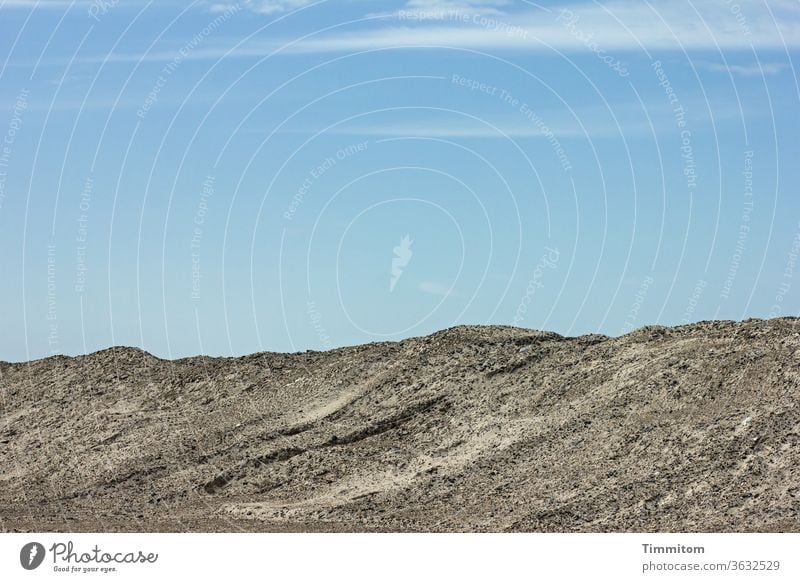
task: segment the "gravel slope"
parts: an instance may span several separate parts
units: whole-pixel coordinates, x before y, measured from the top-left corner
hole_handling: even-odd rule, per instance
[[[648,327],[616,339],[597,335],[574,338],[508,327],[456,327],[427,337],[318,352],[291,354],[264,353],[238,358],[199,357],[165,362],[137,349],[115,348],[76,358],[54,357],[23,364],[0,365],[0,530],[99,531],[800,531],[800,319],[789,319],[707,322],[676,328]]]

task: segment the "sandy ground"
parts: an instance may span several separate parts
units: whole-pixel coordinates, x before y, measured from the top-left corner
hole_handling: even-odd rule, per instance
[[[240,358],[192,358],[165,362],[137,349],[115,348],[76,358],[56,357],[23,364],[0,364],[0,530],[13,531],[800,531],[800,319],[779,319],[767,321],[707,322],[676,328],[648,327],[619,338],[588,336],[573,338],[508,327],[456,327],[427,337],[320,352],[289,354],[262,353]]]

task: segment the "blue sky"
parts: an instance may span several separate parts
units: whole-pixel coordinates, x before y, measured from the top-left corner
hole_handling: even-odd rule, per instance
[[[2,251],[0,360],[18,361],[58,353],[79,354],[114,345],[134,345],[163,357],[316,349],[419,335],[460,323],[520,325],[572,335],[595,332],[616,335],[644,325],[797,314],[800,309],[800,170],[800,89],[796,65],[800,40],[800,4],[794,1],[540,2],[474,0],[176,2],[0,0],[0,243]]]

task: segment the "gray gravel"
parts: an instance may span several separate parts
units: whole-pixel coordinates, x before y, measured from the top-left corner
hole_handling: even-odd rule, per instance
[[[115,348],[76,358],[54,357],[23,364],[0,364],[0,529],[64,531],[714,531],[800,531],[800,319],[705,322],[677,328],[647,327],[616,339],[596,335],[574,338],[509,327],[455,327],[426,337],[319,352],[288,354],[264,353],[238,358],[198,357],[166,362],[133,348]]]

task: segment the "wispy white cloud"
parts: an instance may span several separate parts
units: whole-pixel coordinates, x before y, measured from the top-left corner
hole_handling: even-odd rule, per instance
[[[13,8],[35,8],[39,9],[50,8],[68,8],[72,6],[87,6],[91,4],[90,0],[6,0],[4,1],[0,0],[0,9]]]
[[[629,139],[652,135],[653,131],[669,130],[675,127],[674,115],[671,109],[660,107],[661,100],[652,109],[644,110],[638,102],[616,103],[609,109],[603,105],[583,105],[570,108],[526,108],[524,112],[511,110],[499,114],[495,111],[480,118],[454,112],[418,111],[402,111],[403,119],[380,117],[336,126],[329,132],[341,135],[383,138],[410,137],[452,139],[469,138],[492,139],[535,139],[549,141],[556,148],[556,141],[575,139]],[[698,126],[711,120],[707,102],[701,99],[687,97],[683,102],[687,112],[687,119]],[[736,103],[714,106],[713,117],[715,123],[738,122],[741,118],[741,111]],[[286,128],[287,132],[308,134],[317,132],[317,127]],[[761,110],[752,110],[747,115],[758,115]]]
[[[520,9],[520,3],[508,5],[500,0],[433,0],[431,6],[448,6],[460,10],[474,10],[472,18],[420,20],[398,19],[397,12],[372,18],[357,32],[316,35],[297,42],[291,38],[259,39],[237,46],[237,39],[222,39],[201,49],[193,50],[185,59],[212,60],[223,58],[258,58],[272,54],[353,52],[365,50],[412,47],[444,47],[465,48],[490,52],[509,50],[527,52],[557,50],[570,54],[601,51],[608,58],[624,60],[623,52],[647,50],[735,50],[800,48],[800,3],[796,0],[773,0],[768,7],[760,0],[738,0],[736,13],[724,3],[647,3],[631,0],[614,0],[604,3],[573,3],[557,9],[531,8]],[[252,10],[273,13],[311,4],[317,0],[252,0],[249,4]],[[148,54],[120,53],[108,56],[108,62],[168,61],[175,57],[176,52],[167,50]],[[757,74],[745,65],[731,67],[730,72],[738,75]],[[213,11],[225,11],[236,5],[222,2],[206,6]],[[79,57],[78,62],[99,62],[107,59],[105,55]],[[484,16],[481,11],[503,9],[503,16]],[[763,68],[766,75],[780,72],[774,64]],[[423,4],[421,0],[410,0],[402,5],[408,7]],[[21,5],[29,5],[32,0],[10,0]]]
[[[781,73],[790,66],[786,63],[778,63],[769,62],[765,63],[758,63],[751,65],[744,65],[716,63],[697,63],[698,67],[709,71],[736,75],[737,76],[756,76],[775,75]]]
[[[225,3],[219,2],[217,3],[213,3],[208,6],[208,11],[214,13],[221,13],[226,12],[234,7],[236,5],[233,3]]]
[[[449,14],[465,14],[469,13],[492,14],[499,15],[505,12],[501,9],[511,4],[510,0],[408,0],[401,11],[394,14],[400,14],[403,12],[409,12],[416,13],[418,18],[434,18],[443,16]]]
[[[512,4],[511,0],[407,0],[405,7],[409,9],[443,10],[494,9]]]
[[[320,0],[244,0],[239,2],[219,2],[211,4],[208,9],[213,13],[220,12],[225,12],[235,6],[247,9],[253,12],[261,14],[274,14],[291,11],[317,2]]]
[[[605,51],[652,50],[695,50],[773,48],[800,46],[800,3],[780,0],[768,5],[759,0],[739,0],[736,12],[723,3],[699,3],[665,2],[656,4],[630,0],[615,0],[605,3],[573,3],[561,8],[520,10],[517,5],[501,17],[485,19],[476,8],[474,19],[436,18],[417,20],[411,17],[403,18],[396,24],[360,32],[325,36],[307,40],[295,46],[293,50],[311,52],[351,51],[378,48],[426,46],[446,46],[488,50],[506,49],[539,50],[551,47],[566,51],[587,51],[599,47]],[[470,3],[456,2],[460,10],[469,10]],[[450,5],[444,0],[433,5]],[[487,8],[486,3],[472,5]]]
[[[422,18],[431,17],[438,15],[471,12],[479,12],[485,14],[502,14],[500,7],[512,4],[511,0],[407,0],[401,10],[418,13]],[[228,9],[233,5],[238,5],[260,14],[274,14],[293,10],[321,1],[319,0],[245,0],[238,2],[216,2],[209,5],[209,10],[213,12],[220,12]],[[34,0],[14,0],[22,3],[27,2],[32,4]],[[399,11],[384,12],[385,15],[397,14]],[[375,4],[365,0],[363,4]]]
[[[338,128],[333,133],[382,137],[419,137],[442,138],[493,138],[497,139],[535,137],[546,139],[554,137],[559,138],[591,137],[607,137],[621,134],[610,127],[595,127],[585,133],[579,128],[562,126],[553,128],[547,127],[544,131],[533,124],[505,121],[483,124],[478,122],[412,121],[393,123],[376,123]],[[637,132],[646,130],[646,126],[642,125],[636,128]],[[628,130],[634,131],[633,127]]]

